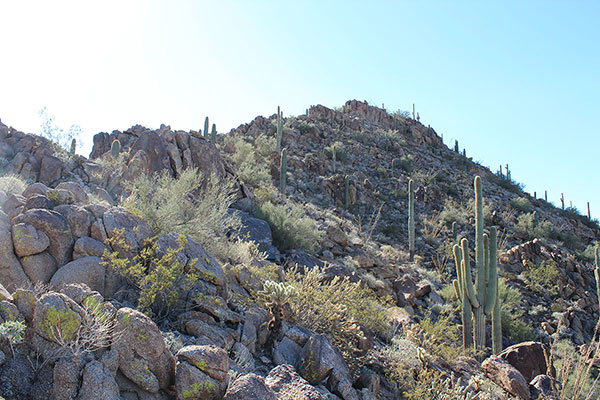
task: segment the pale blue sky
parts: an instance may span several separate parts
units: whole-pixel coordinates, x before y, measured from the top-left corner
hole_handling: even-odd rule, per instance
[[[207,114],[221,132],[249,121],[257,115],[271,115],[279,104],[286,115],[300,114],[311,104],[341,106],[347,99],[365,99],[391,110],[410,109],[415,102],[422,121],[442,133],[448,145],[456,138],[472,157],[495,170],[500,163],[510,165],[513,178],[525,184],[528,191],[549,192],[549,199],[559,204],[560,191],[583,212],[589,199],[594,216],[600,216],[600,188],[596,184],[600,163],[598,157],[600,114],[600,1],[295,1],[76,1],[0,1],[0,117],[4,123],[28,132],[39,132],[38,111],[45,105],[61,127],[79,123],[85,133],[87,155],[93,134],[102,131],[123,130],[136,123],[156,128],[163,122],[176,129],[200,129]]]

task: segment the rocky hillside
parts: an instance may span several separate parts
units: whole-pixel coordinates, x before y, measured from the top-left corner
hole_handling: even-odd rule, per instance
[[[390,399],[477,398],[586,398],[573,387],[586,388],[588,376],[595,376],[595,331],[599,310],[592,260],[600,226],[571,209],[563,210],[523,192],[508,176],[494,173],[444,144],[435,131],[406,116],[353,100],[336,110],[314,105],[298,118],[259,117],[226,134],[174,131],[163,125],[157,131],[134,125],[128,131],[96,134],[89,159],[65,151],[41,137],[20,132],[0,123],[0,243],[0,304],[0,395],[7,399]],[[457,274],[452,248],[462,237],[472,242],[470,258],[474,260],[475,224],[473,177],[482,177],[485,226],[497,226],[503,352],[493,356],[489,348],[477,354],[461,351],[461,310],[451,284]],[[414,181],[416,238],[415,257],[410,260],[407,229],[409,180]],[[570,362],[590,366],[577,384],[563,369],[569,362],[562,348],[583,354]]]

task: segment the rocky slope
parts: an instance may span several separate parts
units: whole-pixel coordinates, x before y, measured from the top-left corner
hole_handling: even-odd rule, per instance
[[[323,236],[314,252],[275,247],[270,225],[251,213],[264,200],[266,188],[246,183],[240,165],[236,165],[237,139],[256,145],[258,138],[275,136],[276,116],[258,118],[220,137],[214,146],[198,132],[173,131],[166,125],[155,131],[137,125],[125,132],[98,133],[89,159],[63,152],[45,139],[0,124],[0,158],[4,174],[18,175],[29,183],[22,191],[0,191],[0,282],[2,286],[1,321],[22,321],[27,328],[14,354],[11,341],[2,340],[0,394],[7,399],[79,399],[191,399],[200,398],[251,399],[345,399],[402,398],[378,353],[391,339],[369,332],[358,345],[368,356],[356,370],[326,336],[285,319],[276,339],[269,336],[273,313],[258,303],[238,300],[252,298],[263,286],[248,265],[233,265],[210,254],[189,236],[177,259],[194,270],[198,278],[174,310],[156,321],[136,310],[136,289],[104,262],[107,251],[132,260],[155,234],[147,222],[117,206],[128,193],[125,183],[141,176],[164,172],[176,177],[190,167],[235,182],[235,198],[230,211],[241,217],[243,237],[265,250],[267,260],[255,260],[258,265],[273,263],[281,270],[297,265],[323,268],[327,280],[342,276],[392,300],[394,323],[408,329],[429,315],[436,320],[449,306],[440,294],[456,275],[453,260],[446,257],[454,240],[450,223],[457,222],[458,235],[473,239],[473,213],[469,207],[475,174],[483,177],[487,224],[497,225],[502,233],[498,268],[508,287],[522,294],[518,308],[534,342],[517,343],[514,333],[504,332],[504,346],[517,345],[481,364],[473,360],[451,365],[432,358],[426,368],[450,375],[474,395],[478,389],[468,382],[474,376],[486,376],[507,392],[522,399],[550,384],[551,366],[546,364],[542,342],[549,343],[554,332],[578,345],[591,341],[599,310],[588,248],[599,236],[597,223],[521,192],[517,185],[445,146],[432,127],[353,99],[338,110],[313,105],[305,115],[284,120],[282,145],[287,151],[287,188],[277,201],[293,203],[314,220]],[[410,178],[417,184],[417,261],[408,262],[406,186]],[[279,154],[272,150],[259,161],[263,162],[273,184],[279,186]],[[156,237],[158,257],[178,247],[176,233]],[[555,279],[549,283],[532,274],[544,265],[552,265]],[[118,159],[108,156],[115,138],[122,144]],[[89,320],[102,327],[104,335],[92,336]],[[108,316],[98,322],[98,310]],[[330,158],[335,145],[336,161]],[[537,378],[536,389],[528,384]]]

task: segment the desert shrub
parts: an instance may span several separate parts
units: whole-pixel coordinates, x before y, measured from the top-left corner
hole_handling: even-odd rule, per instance
[[[333,149],[335,148],[336,157],[336,161],[345,162],[348,158],[348,154],[345,145],[341,141],[337,141],[332,144],[324,148],[324,153],[328,159],[333,159]]]
[[[326,334],[340,351],[348,363],[355,367],[359,364],[356,352],[357,342],[364,334],[361,325],[383,337],[389,337],[391,328],[388,319],[386,309],[387,303],[383,303],[372,291],[364,287],[358,282],[350,282],[348,277],[341,277],[337,276],[330,280],[326,280],[324,271],[317,267],[310,270],[290,269],[285,274],[285,280],[295,293],[289,300],[290,305],[296,317],[298,324],[319,333]]]
[[[423,362],[419,359],[419,355],[424,351],[415,344],[401,335],[397,335],[392,338],[389,344],[387,344],[377,351],[377,359],[382,361],[387,379],[393,382],[402,389],[407,390],[415,386],[415,377],[412,371],[420,371],[423,367]]]
[[[270,201],[266,201],[255,208],[255,215],[259,218],[266,220],[269,224],[272,230],[274,243],[280,250],[284,251],[295,248],[299,248],[308,252],[313,252],[318,248],[321,235],[316,226],[316,221],[306,215],[301,207],[292,203],[284,204],[276,204]]]
[[[595,260],[595,251],[596,247],[600,246],[600,242],[596,241],[594,241],[588,245],[583,252],[578,252],[578,256],[586,260],[591,261]]]
[[[422,369],[415,374],[413,386],[404,391],[404,398],[411,400],[430,400],[453,399],[469,400],[482,399],[490,399],[495,398],[485,394],[477,394],[470,392],[468,388],[462,385],[460,381],[454,377],[453,372],[449,377],[443,372],[432,369]]]
[[[521,293],[517,290],[508,286],[504,278],[499,278],[499,296],[501,307],[501,322],[503,334],[507,337],[514,343],[518,343],[535,339],[534,329],[523,321],[524,311],[522,307],[523,302]]]
[[[7,341],[9,344],[13,358],[15,358],[14,345],[19,344],[23,341],[24,333],[26,326],[22,321],[16,321],[8,320],[0,324],[0,337]]]
[[[487,180],[496,184],[502,188],[512,192],[519,195],[523,193],[523,184],[515,182],[511,179],[509,179],[504,176],[500,176],[492,174],[487,175]]]
[[[533,206],[531,202],[525,197],[517,197],[510,200],[512,207],[523,212],[529,213],[529,212],[533,211]]]
[[[118,252],[109,252],[105,249],[102,264],[127,278],[139,291],[138,306],[141,311],[149,315],[165,313],[178,301],[182,293],[199,278],[194,269],[195,259],[185,265],[177,259],[176,255],[184,250],[188,242],[184,235],[180,235],[177,240],[178,247],[167,249],[162,255],[158,255],[158,247],[156,241],[156,237],[149,242],[144,249],[132,258],[120,257]],[[123,238],[124,230],[117,230],[113,236],[107,240],[111,246],[127,250],[131,249]]]
[[[430,316],[422,320],[417,324],[410,327],[405,333],[406,337],[418,346],[423,348],[428,354],[436,359],[448,363],[452,363],[463,354],[463,350],[461,346],[462,337],[458,325],[452,322],[452,315],[448,313],[443,313],[435,320]]]
[[[262,135],[257,137],[254,144],[248,142],[239,137],[226,137],[226,143],[234,148],[234,152],[231,158],[237,167],[236,172],[243,182],[255,187],[268,186],[272,183],[269,169],[264,157],[268,156],[275,148],[274,140],[269,140],[266,136]]]
[[[540,221],[535,211],[530,213],[524,214],[518,217],[517,223],[515,226],[515,231],[521,234],[527,238],[527,240],[550,238],[554,233],[554,228],[551,222],[544,220],[545,221]]]
[[[235,200],[234,181],[219,179],[214,176],[204,177],[196,168],[183,171],[178,179],[171,177],[168,173],[156,174],[151,177],[141,175],[128,185],[131,195],[122,202],[125,209],[140,217],[150,225],[157,236],[173,232],[188,235],[194,240],[201,244],[213,255],[223,260],[229,259],[233,243],[226,238],[228,233],[238,228],[240,223],[239,218],[233,214],[227,214],[228,206]]]
[[[81,147],[81,137],[82,131],[79,125],[71,125],[69,129],[66,131],[54,124],[55,117],[48,114],[46,106],[38,112],[41,120],[41,130],[40,135],[48,139],[65,151],[70,150],[71,143],[74,138]]]
[[[466,224],[467,220],[467,210],[456,202],[452,200],[448,199],[444,202],[444,206],[441,212],[440,211],[439,219],[441,223],[446,225],[451,226],[452,222],[456,222],[458,226]]]
[[[569,340],[558,341],[558,334],[552,344],[551,355],[557,372],[556,377],[560,382],[562,387],[559,391],[558,398],[562,400],[584,400],[596,398],[600,395],[600,389],[598,385],[598,372],[593,370],[594,363],[589,361],[600,358],[600,344],[598,338],[597,325],[592,340],[590,343],[584,345],[581,352],[576,349]]]
[[[406,155],[408,156],[403,156],[397,159],[394,159],[394,167],[395,169],[399,168],[407,173],[409,173],[413,171],[414,157],[411,155]]]
[[[550,259],[542,261],[539,267],[531,266],[527,266],[523,274],[529,285],[533,290],[539,293],[548,293],[555,296],[558,292],[556,282],[560,279],[561,274],[555,261]]]
[[[22,194],[26,188],[27,184],[20,176],[16,175],[8,175],[0,177],[0,190],[5,192],[7,195],[14,194]]]

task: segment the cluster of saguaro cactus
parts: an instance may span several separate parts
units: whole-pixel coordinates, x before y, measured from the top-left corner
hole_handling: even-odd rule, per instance
[[[463,238],[460,244],[453,247],[457,271],[457,279],[453,283],[456,294],[460,300],[462,311],[463,335],[463,345],[466,350],[474,345],[476,350],[484,350],[486,346],[486,317],[491,317],[492,329],[492,349],[495,354],[502,350],[502,333],[501,328],[497,265],[497,227],[491,227],[489,234],[484,233],[483,222],[483,203],[481,178],[477,175],[474,180],[475,192],[475,239],[476,243],[475,260],[476,275],[475,284],[472,283],[469,250],[469,244],[467,239]],[[476,323],[473,328],[473,319]]]
[[[277,151],[279,152],[281,148],[283,131],[282,111],[281,113],[280,108],[278,105],[277,112],[277,124],[276,122],[277,132],[276,140],[277,146]]]
[[[408,226],[409,248],[409,258],[411,262],[414,258],[415,248],[415,233],[414,210],[414,199],[415,201],[413,180],[411,178],[408,183]]]
[[[287,161],[287,152],[285,148],[281,151],[280,162],[280,189],[281,193],[285,193],[286,183]]]
[[[111,145],[111,155],[113,159],[117,159],[119,155],[120,149],[120,142],[118,139],[114,139]]]

